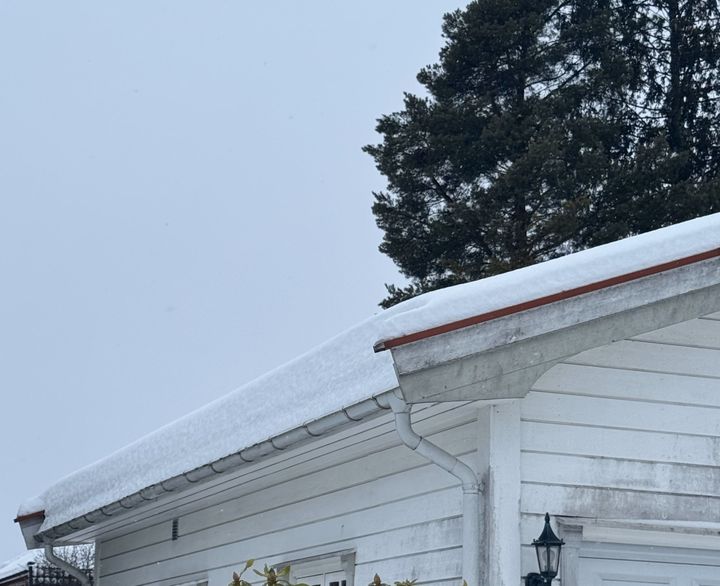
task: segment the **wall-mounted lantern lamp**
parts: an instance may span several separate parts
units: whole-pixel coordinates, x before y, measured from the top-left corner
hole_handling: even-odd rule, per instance
[[[536,551],[540,573],[530,573],[526,575],[525,586],[543,586],[550,585],[558,573],[561,549],[565,542],[556,536],[550,525],[550,516],[546,512],[545,519],[545,524],[542,532],[538,539],[533,540],[533,545]]]

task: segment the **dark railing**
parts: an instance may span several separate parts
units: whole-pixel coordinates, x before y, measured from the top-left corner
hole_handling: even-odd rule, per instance
[[[28,566],[28,586],[83,586],[79,580],[60,569],[53,566],[49,566],[43,565],[41,566],[31,563]],[[92,583],[92,570],[86,572]]]

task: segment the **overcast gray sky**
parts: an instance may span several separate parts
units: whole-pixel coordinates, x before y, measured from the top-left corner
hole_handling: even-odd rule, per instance
[[[360,146],[375,141],[374,118],[401,107],[402,91],[420,91],[414,77],[420,67],[434,61],[441,44],[441,15],[464,4],[453,0],[280,1],[56,1],[0,0],[0,390],[1,394],[0,457],[4,479],[0,487],[0,561],[23,551],[19,530],[12,522],[19,503],[62,477],[286,361],[375,312],[385,283],[399,280],[393,264],[376,250],[381,237],[370,212],[371,192],[385,184]]]

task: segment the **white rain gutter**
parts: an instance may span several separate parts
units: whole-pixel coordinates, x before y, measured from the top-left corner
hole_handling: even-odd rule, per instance
[[[40,531],[33,536],[35,544],[44,544],[66,536],[95,524],[107,521],[111,518],[155,500],[169,493],[177,493],[189,488],[198,483],[228,472],[232,472],[246,465],[257,462],[289,448],[293,448],[320,436],[332,433],[344,427],[378,415],[388,408],[387,402],[383,400],[384,395],[391,395],[393,391],[389,391],[381,395],[344,408],[339,411],[307,423],[297,428],[270,437],[269,439],[207,464],[152,485],[116,501],[63,523]]]
[[[451,474],[461,481],[463,493],[463,527],[462,550],[462,577],[469,586],[482,586],[480,560],[481,529],[483,512],[480,496],[482,487],[474,471],[460,460],[416,433],[412,428],[411,419],[411,406],[392,392],[377,398],[382,407],[384,402],[394,413],[397,433],[403,443],[417,453]]]
[[[91,586],[92,582],[89,576],[88,576],[78,568],[72,565],[68,562],[56,556],[52,545],[48,544],[44,547],[45,558],[51,563],[76,579],[84,586]]]

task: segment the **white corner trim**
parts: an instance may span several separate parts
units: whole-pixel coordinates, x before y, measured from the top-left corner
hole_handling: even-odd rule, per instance
[[[520,438],[520,400],[482,407],[478,415],[479,455],[481,467],[485,467],[487,489],[485,494],[486,522],[485,548],[487,573],[486,582],[487,586],[516,586],[522,573],[520,522],[521,453]]]

